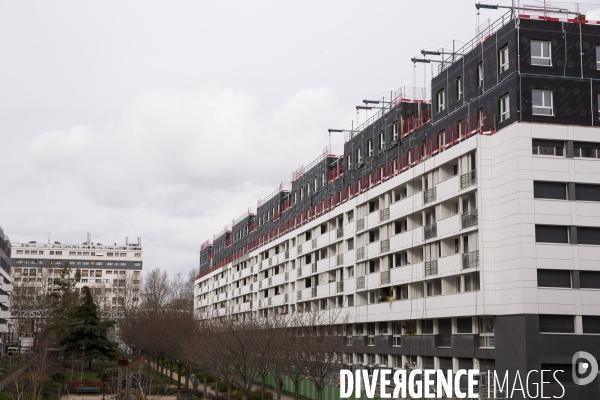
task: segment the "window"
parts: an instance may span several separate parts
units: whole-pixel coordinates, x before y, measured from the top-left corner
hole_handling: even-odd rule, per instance
[[[541,333],[574,333],[574,317],[571,315],[551,315],[539,314],[539,325]]]
[[[600,158],[600,143],[590,142],[574,142],[574,157],[589,158]]]
[[[510,118],[510,107],[509,103],[510,103],[509,95],[507,94],[499,98],[499,108],[500,122],[506,121],[506,120]]]
[[[480,317],[479,320],[479,327],[480,347],[491,347],[491,348],[495,347],[494,332],[494,321],[493,317]]]
[[[580,271],[580,288],[585,289],[600,289],[600,271]]]
[[[314,181],[314,192],[317,192],[318,190],[318,180],[315,176]]]
[[[577,227],[577,244],[600,245],[600,228],[588,227]]]
[[[392,139],[393,141],[397,141],[398,139],[398,121],[394,121],[392,124],[392,134],[393,138]],[[600,94],[599,97],[600,99]]]
[[[560,141],[553,140],[533,139],[532,142],[532,154],[537,155],[563,156],[564,152],[564,142]]]
[[[536,225],[535,230],[536,242],[541,243],[569,243],[568,238],[568,226],[542,225]]]
[[[566,187],[565,183],[561,182],[546,182],[534,181],[534,198],[552,199],[556,199],[567,200],[567,196]]]
[[[326,183],[325,174],[323,171],[321,175],[322,187],[325,187]]]
[[[353,250],[354,248],[354,238],[350,238],[352,239],[347,240],[347,251]]]
[[[472,320],[469,316],[464,318],[457,318],[457,333],[472,333]]]
[[[439,113],[444,110],[445,110],[445,92],[443,88],[442,90],[438,91],[437,94],[437,113]]]
[[[586,334],[600,334],[600,316],[584,316],[586,315],[582,316],[583,333]]]
[[[532,89],[532,115],[546,115],[553,116],[553,100],[552,91],[546,90]]]
[[[379,149],[382,150],[385,148],[385,132],[383,129],[379,134]]]
[[[348,153],[346,157],[346,169],[349,170],[351,169],[352,165],[352,154],[350,153]]]
[[[373,139],[369,139],[367,143],[368,145],[368,157],[371,157],[373,154]]]
[[[568,288],[572,288],[571,279],[571,272],[568,270],[561,270],[541,269],[537,269],[537,275],[538,287]]]
[[[551,57],[551,43],[546,41],[541,41],[531,40],[531,65],[548,66],[552,66]]]
[[[462,76],[460,76],[456,79],[455,83],[456,87],[456,100],[460,100],[462,97]]]
[[[499,50],[499,54],[498,58],[499,62],[499,73],[501,73],[509,69],[509,59],[508,46],[506,46]]]
[[[357,149],[357,163],[360,164],[362,163],[362,153],[360,145]]]
[[[597,45],[596,48],[596,69],[599,70],[600,70],[600,46]]]
[[[576,200],[589,201],[600,201],[600,185],[586,184],[575,184],[575,194]]]
[[[423,319],[425,320],[421,320],[421,334],[433,334],[433,320],[431,319]]]
[[[477,87],[479,88],[483,87],[483,68],[482,63],[478,63],[480,64],[477,64]]]
[[[304,198],[304,189],[302,186],[300,189],[300,200],[303,200]]]

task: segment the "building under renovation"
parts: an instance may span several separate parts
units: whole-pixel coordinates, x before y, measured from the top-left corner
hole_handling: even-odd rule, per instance
[[[349,350],[342,356],[343,365],[400,368],[413,361],[419,368],[472,369],[520,372],[545,369],[555,371],[565,387],[565,399],[599,398],[598,382],[583,386],[573,384],[571,361],[577,350],[595,354],[600,348],[600,128],[600,24],[574,5],[571,9],[514,8],[493,24],[486,25],[461,49],[437,52],[413,61],[435,63],[430,90],[402,89],[377,103],[382,110],[347,134],[343,155],[325,153],[309,165],[294,172],[291,180],[200,247],[200,272],[195,287],[195,308],[198,314],[221,312],[247,318],[273,314],[342,308],[352,319],[344,328]],[[544,396],[560,396],[561,386],[546,383]]]

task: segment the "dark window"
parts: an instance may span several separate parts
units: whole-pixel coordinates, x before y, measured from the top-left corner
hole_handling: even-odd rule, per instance
[[[457,333],[472,333],[472,319],[470,318],[457,318]]]
[[[575,194],[576,200],[587,201],[600,201],[600,185],[584,184],[575,184]]]
[[[540,139],[532,139],[532,154],[537,155],[563,156],[564,145],[563,141],[550,140]]]
[[[551,333],[574,333],[574,317],[571,315],[549,315],[539,314],[539,322],[540,332]]]
[[[421,321],[421,328],[422,334],[433,334],[433,320],[431,319],[426,319]]]
[[[559,182],[542,182],[534,181],[534,198],[557,199],[567,199],[566,192],[566,187],[565,183]]]
[[[568,243],[568,226],[540,225],[535,225],[536,242],[547,243]]]
[[[473,369],[473,359],[471,358],[458,358],[458,368],[461,369],[470,370],[468,369]]]
[[[450,319],[438,319],[439,337],[439,346],[444,347],[451,347],[452,324]]]
[[[586,334],[600,334],[600,316],[583,316],[582,319],[583,329],[583,333]]]
[[[577,227],[577,243],[580,244],[596,245],[600,245],[600,228],[584,227]]]
[[[558,270],[542,269],[538,269],[537,272],[538,287],[550,287],[567,288],[571,288],[571,272],[567,270]]]
[[[440,370],[444,371],[444,373],[448,370],[453,370],[452,362],[452,358],[450,357],[439,357],[440,365]]]
[[[574,157],[591,158],[597,158],[597,150],[600,149],[600,143],[592,142],[574,142]]]
[[[422,359],[423,366],[421,367],[424,369],[434,369],[434,357],[432,356],[423,356]]]
[[[541,369],[549,372],[544,372],[544,381],[548,380],[551,382],[548,384],[557,384],[556,381],[563,383],[573,383],[572,374],[572,364],[541,364]],[[556,377],[556,380],[555,379],[552,377]]]
[[[586,289],[600,289],[600,271],[580,271],[580,287]]]

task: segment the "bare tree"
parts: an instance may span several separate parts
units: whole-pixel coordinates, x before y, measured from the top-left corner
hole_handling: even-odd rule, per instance
[[[143,307],[150,309],[157,310],[165,306],[171,300],[171,288],[169,276],[166,271],[162,271],[158,268],[155,268],[148,274],[143,283],[142,288],[142,295]]]

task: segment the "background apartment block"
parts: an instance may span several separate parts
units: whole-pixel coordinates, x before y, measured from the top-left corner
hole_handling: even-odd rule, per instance
[[[13,303],[12,318],[35,318],[39,310],[36,309],[36,299],[39,294],[47,294],[58,289],[61,267],[68,262],[72,271],[71,277],[78,291],[84,286],[89,286],[100,310],[107,316],[116,317],[124,310],[137,306],[140,300],[141,275],[143,259],[143,252],[139,237],[137,243],[105,245],[91,242],[88,234],[88,241],[81,244],[45,243],[38,243],[34,241],[27,243],[15,243],[12,253],[15,263],[12,272],[15,293],[18,297]],[[76,273],[80,273],[80,279],[76,281]]]
[[[553,16],[548,9],[526,15],[507,14],[442,63],[431,83],[431,102],[423,91],[403,88],[384,103],[387,108],[350,133],[341,156],[326,154],[295,172],[289,190],[280,189],[258,203],[256,212],[243,214],[228,228],[200,246],[200,272],[195,287],[195,308],[199,316],[227,313],[241,317],[341,308],[351,321],[341,328],[347,338],[347,349],[338,358],[347,367],[361,366],[402,368],[407,362],[426,368],[519,371],[523,377],[531,370],[566,370],[557,375],[567,388],[565,398],[598,398],[598,385],[575,386],[571,376],[571,357],[580,350],[595,354],[600,347],[600,129],[600,24],[572,14]],[[560,385],[547,385],[544,395],[561,395]]]

